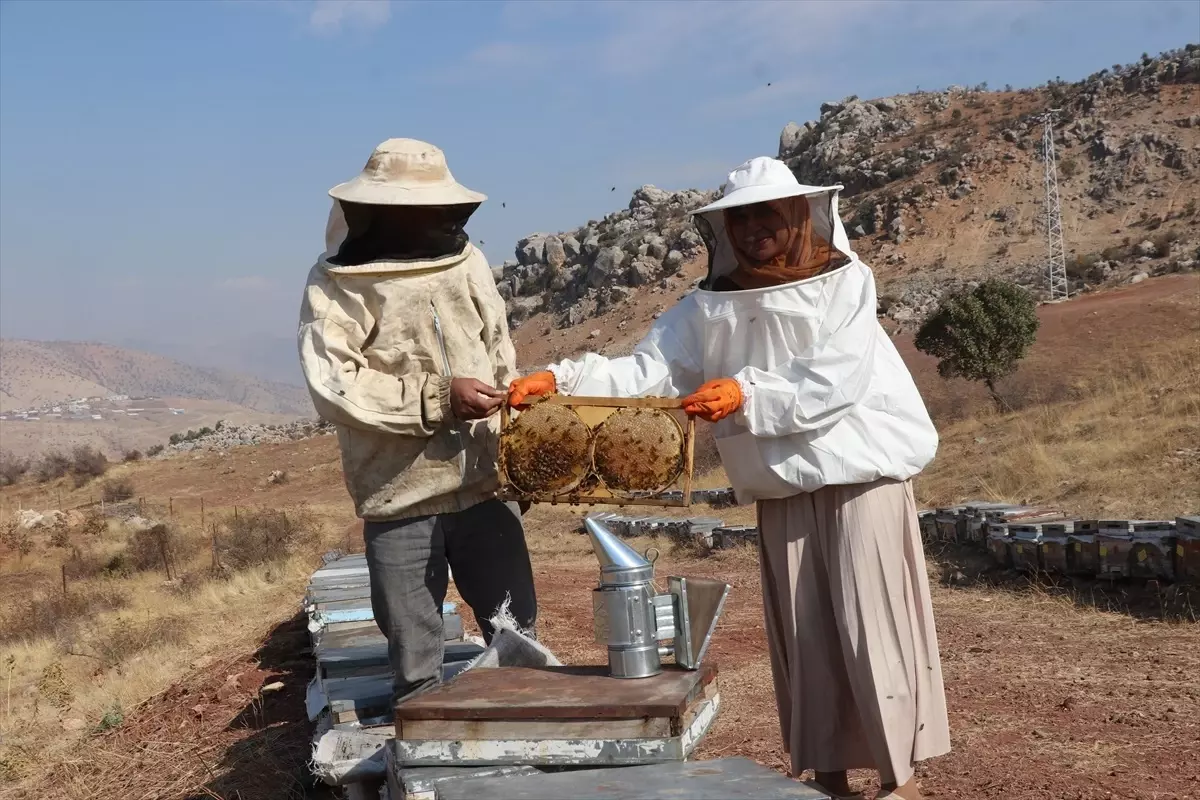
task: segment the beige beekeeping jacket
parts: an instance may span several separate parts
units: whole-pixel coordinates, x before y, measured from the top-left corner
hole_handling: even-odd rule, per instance
[[[318,413],[337,426],[346,483],[361,519],[383,521],[463,510],[495,495],[498,418],[463,423],[453,418],[448,401],[450,377],[470,377],[501,388],[516,377],[515,352],[508,332],[505,308],[483,254],[469,243],[462,254],[433,261],[376,262],[354,267],[333,266],[327,259],[338,250],[327,234],[327,251],[309,273],[301,314],[299,346],[304,375]]]

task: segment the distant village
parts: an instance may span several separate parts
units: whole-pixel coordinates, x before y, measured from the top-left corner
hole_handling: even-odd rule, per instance
[[[5,420],[24,422],[57,421],[84,421],[184,414],[185,409],[171,407],[159,398],[150,396],[140,397],[131,397],[127,395],[111,395],[104,397],[91,397],[69,400],[33,409],[11,410],[0,414],[0,421]]]

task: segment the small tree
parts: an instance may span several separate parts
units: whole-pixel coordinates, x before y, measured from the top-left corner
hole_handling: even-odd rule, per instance
[[[999,409],[1007,407],[995,388],[996,381],[1012,373],[1035,340],[1039,324],[1034,300],[1028,292],[1012,283],[992,278],[971,290],[964,290],[946,296],[936,311],[922,324],[914,342],[918,350],[939,359],[938,372],[944,378],[962,377],[984,383]]]

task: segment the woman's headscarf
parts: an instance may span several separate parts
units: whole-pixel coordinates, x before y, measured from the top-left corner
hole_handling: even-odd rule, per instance
[[[817,275],[829,268],[838,254],[825,239],[814,233],[808,200],[804,197],[798,196],[765,202],[783,220],[788,232],[786,246],[782,252],[768,261],[758,261],[741,249],[741,244],[728,233],[731,229],[730,208],[725,211],[725,228],[738,265],[729,278],[742,289],[758,289],[801,280]]]

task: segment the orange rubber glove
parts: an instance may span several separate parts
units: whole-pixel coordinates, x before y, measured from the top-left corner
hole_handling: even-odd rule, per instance
[[[716,422],[734,413],[742,406],[743,396],[738,382],[730,378],[722,378],[705,383],[694,393],[683,399],[683,410],[690,415],[697,416],[709,422]]]
[[[555,393],[557,389],[555,377],[551,372],[543,371],[518,378],[511,382],[509,389],[508,403],[512,407],[518,407],[525,403],[526,399],[531,396],[538,396]]]

